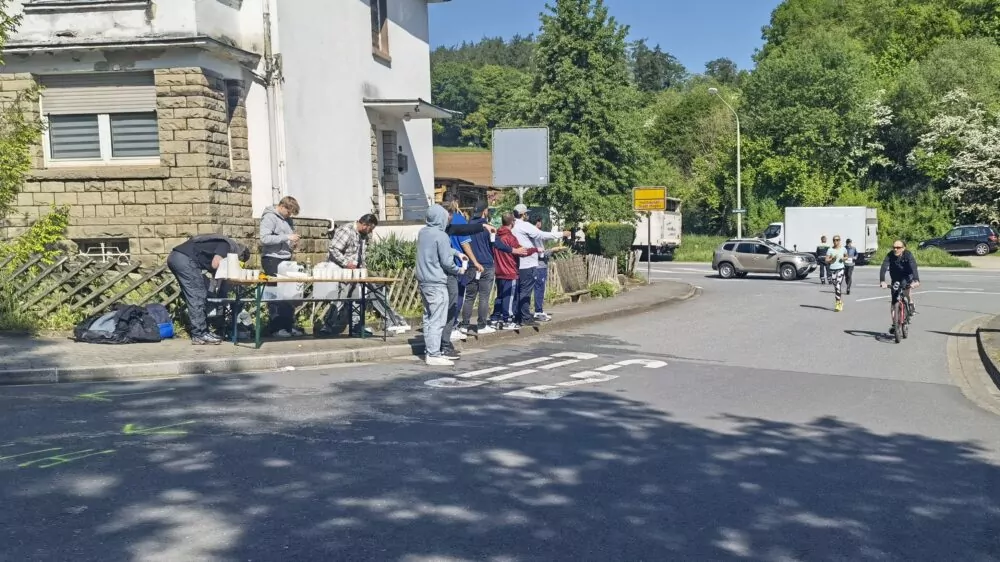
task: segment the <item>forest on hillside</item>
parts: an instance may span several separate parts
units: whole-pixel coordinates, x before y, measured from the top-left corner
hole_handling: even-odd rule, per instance
[[[685,231],[706,234],[731,234],[735,204],[735,124],[732,113],[708,90],[713,87],[739,113],[742,129],[742,182],[749,232],[758,233],[771,221],[781,220],[784,207],[799,205],[867,205],[879,207],[882,233],[915,241],[939,233],[957,222],[999,223],[1000,207],[1000,0],[786,0],[773,11],[752,69],[739,69],[728,59],[714,60],[701,69],[687,69],[673,56],[645,40],[628,42],[627,22],[618,22],[600,0],[556,0],[541,16],[540,33],[505,40],[493,37],[432,52],[433,101],[464,113],[463,118],[435,124],[436,145],[489,148],[490,130],[496,126],[545,125],[550,128],[552,186],[529,192],[533,203],[551,205],[570,219],[620,220],[632,218],[628,194],[635,185],[663,185],[685,201]]]

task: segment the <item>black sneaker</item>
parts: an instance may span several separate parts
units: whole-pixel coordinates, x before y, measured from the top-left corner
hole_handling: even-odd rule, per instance
[[[442,348],[439,356],[452,361],[456,361],[461,359],[459,352],[453,348]]]

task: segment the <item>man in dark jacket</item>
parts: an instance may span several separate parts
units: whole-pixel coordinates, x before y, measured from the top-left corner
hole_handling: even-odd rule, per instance
[[[825,259],[830,248],[827,242],[827,238],[824,234],[821,238],[821,242],[816,249],[816,256],[819,267],[819,278],[821,284],[833,283],[831,271],[828,264]]]
[[[915,306],[910,293],[911,288],[920,286],[919,275],[916,260],[912,253],[905,248],[905,243],[900,240],[895,240],[891,251],[886,255],[880,270],[880,285],[883,289],[888,287],[885,278],[888,271],[891,282],[902,282],[906,287],[906,294],[909,301],[909,315],[915,314]],[[899,298],[899,292],[893,290],[891,297],[891,305],[895,305]],[[894,326],[889,331],[894,332]]]
[[[494,284],[495,272],[491,234],[485,230],[482,230],[471,236],[471,245],[476,263],[481,267],[481,271],[474,267],[470,268],[467,272],[467,284],[462,312],[462,322],[459,329],[464,333],[489,334],[496,330],[489,326],[490,305],[489,298]],[[486,224],[489,220],[489,208],[487,202],[479,202],[474,209],[474,217],[470,224]],[[474,333],[470,326],[471,314],[478,297],[478,309],[477,326]]]
[[[187,307],[192,345],[216,345],[221,343],[221,339],[209,331],[206,314],[209,280],[205,275],[205,271],[214,274],[228,254],[235,252],[243,262],[249,259],[250,252],[245,246],[228,237],[218,234],[208,234],[194,237],[174,248],[168,257],[167,263],[168,267],[178,280]]]

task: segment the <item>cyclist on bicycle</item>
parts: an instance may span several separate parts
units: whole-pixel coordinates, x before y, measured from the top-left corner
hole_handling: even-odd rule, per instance
[[[912,253],[906,249],[905,244],[900,240],[896,240],[893,244],[892,250],[886,255],[880,270],[880,286],[886,289],[888,285],[885,280],[886,272],[889,272],[892,283],[901,282],[901,287],[905,287],[906,296],[910,303],[908,312],[911,316],[915,310],[910,292],[911,287],[919,287],[920,283],[917,263]],[[891,305],[898,304],[899,292],[894,289],[892,293]],[[894,332],[895,326],[890,329],[890,333]]]

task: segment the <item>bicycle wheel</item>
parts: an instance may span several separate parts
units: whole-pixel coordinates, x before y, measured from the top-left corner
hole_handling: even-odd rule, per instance
[[[900,317],[900,313],[898,308],[893,308],[893,313],[894,335],[895,342],[898,344],[901,342],[902,322]]]

